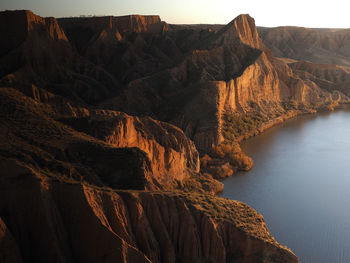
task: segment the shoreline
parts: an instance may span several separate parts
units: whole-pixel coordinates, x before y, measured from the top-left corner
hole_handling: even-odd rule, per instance
[[[327,112],[329,113],[334,111],[343,109],[350,108],[350,102],[343,102],[338,105],[338,106],[331,109],[327,108],[310,109],[306,110],[293,110],[289,111],[282,115],[275,118],[270,119],[270,120],[259,125],[256,129],[249,132],[244,135],[239,136],[236,140],[236,142],[240,144],[241,142],[258,135],[264,132],[269,129],[274,127],[287,121],[300,116],[311,115],[315,115],[323,112]]]

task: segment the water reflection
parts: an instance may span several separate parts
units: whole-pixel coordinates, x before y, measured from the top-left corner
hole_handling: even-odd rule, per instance
[[[263,214],[271,232],[279,242],[288,246],[295,252],[302,262],[332,262],[337,263],[350,262],[350,118],[350,110],[343,110],[332,113],[301,117],[287,122],[243,143],[242,147],[254,160],[254,166],[251,171],[237,175],[224,181],[225,187],[223,196],[244,201]]]

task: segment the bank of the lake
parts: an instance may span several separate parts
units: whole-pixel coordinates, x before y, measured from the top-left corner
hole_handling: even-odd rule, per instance
[[[350,110],[339,110],[331,113],[321,113],[314,115],[301,116],[274,127],[255,137],[249,139],[242,143],[243,150],[254,159],[254,166],[251,171],[239,174],[224,181],[225,186],[223,197],[240,200],[247,203],[263,215],[271,232],[279,242],[291,248],[302,262],[332,262],[337,263],[350,262],[350,119]]]

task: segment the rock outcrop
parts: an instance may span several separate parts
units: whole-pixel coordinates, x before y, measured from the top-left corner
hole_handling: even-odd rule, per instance
[[[4,256],[18,260],[12,262],[49,262],[53,261],[64,262],[82,261],[87,262],[115,261],[120,262],[218,262],[298,262],[297,257],[286,248],[278,244],[269,233],[262,216],[243,203],[206,195],[171,192],[108,191],[74,182],[66,183],[48,178],[36,170],[25,166],[21,162],[1,158],[0,167],[8,171],[1,176],[0,207],[1,227],[8,234],[1,239],[10,248]]]
[[[57,40],[68,41],[66,36],[64,32],[60,27],[57,22],[56,18],[43,18],[34,14],[30,11],[26,10],[19,11],[7,11],[1,12],[0,21],[0,32],[2,39],[0,46],[0,56],[5,54],[12,49],[20,46],[28,37],[39,34],[44,34],[53,40]]]
[[[78,131],[84,132],[96,138],[100,139],[117,148],[136,147],[146,153],[152,165],[152,176],[150,184],[151,188],[156,186],[161,189],[167,189],[176,188],[178,183],[198,172],[200,168],[199,161],[199,156],[193,142],[188,139],[182,130],[170,124],[154,120],[148,117],[141,118],[130,116],[124,113],[104,110],[86,110],[78,112],[73,109],[73,117],[60,120],[74,127]]]
[[[16,90],[1,88],[0,92],[1,110],[0,117],[3,121],[3,150],[10,156],[16,156],[24,162],[34,166],[51,170],[55,173],[64,171],[66,177],[76,180],[83,180],[95,185],[123,189],[146,189],[150,190],[181,189],[200,191],[204,188],[210,192],[216,192],[222,190],[221,184],[208,176],[199,176],[199,155],[192,141],[188,139],[180,129],[170,124],[157,121],[148,117],[142,118],[129,116],[124,113],[101,110],[92,110],[71,107],[69,103],[63,104],[47,104],[28,98]],[[29,156],[21,152],[22,147],[28,147]],[[14,141],[12,146],[6,141]],[[33,131],[40,133],[39,137]],[[213,188],[206,185],[212,184]]]
[[[270,262],[298,262],[296,256],[286,248],[277,243],[269,233],[261,215],[242,203],[195,192],[206,187],[205,182],[197,189],[188,187],[188,192],[168,191],[175,186],[164,183],[167,173],[170,181],[177,165],[181,166],[181,160],[174,159],[163,167],[152,167],[163,160],[153,160],[149,157],[183,156],[183,169],[198,169],[198,154],[192,144],[177,127],[147,118],[142,119],[115,112],[71,108],[72,115],[69,120],[67,110],[60,111],[57,105],[45,104],[27,97],[15,89],[0,88],[0,168],[3,172],[0,177],[0,255],[4,262],[46,262],[50,261],[67,262],[79,261],[90,262],[109,261],[132,262],[254,262],[261,259]],[[204,175],[192,174],[193,178],[186,180],[192,183],[198,177],[197,185],[205,180]],[[154,172],[167,170],[163,178],[157,177]],[[135,189],[157,189],[164,191],[136,191]],[[161,146],[170,152],[163,155]],[[128,148],[131,144],[139,148]],[[143,146],[148,152],[141,151]],[[185,188],[187,181],[182,182]],[[75,125],[80,131],[74,130]]]

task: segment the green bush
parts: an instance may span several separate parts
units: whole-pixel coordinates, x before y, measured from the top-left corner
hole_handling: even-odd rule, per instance
[[[236,138],[240,136],[244,135],[249,132],[256,130],[258,127],[262,122],[262,117],[258,116],[259,115],[250,116],[246,116],[238,114],[224,114],[223,119],[223,128],[222,133],[225,139],[232,142]]]

